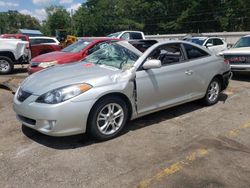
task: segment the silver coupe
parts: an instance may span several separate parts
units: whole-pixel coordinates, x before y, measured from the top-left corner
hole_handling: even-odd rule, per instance
[[[105,44],[100,44],[100,49],[87,57],[81,62],[65,65],[55,66],[32,75],[25,79],[16,93],[14,99],[14,109],[17,114],[17,118],[25,125],[42,133],[53,136],[64,136],[77,134],[86,132],[95,138],[101,140],[111,139],[119,134],[125,125],[127,121],[164,109],[198,99],[202,99],[206,105],[213,105],[218,101],[220,92],[225,89],[228,85],[231,73],[229,64],[225,63],[223,58],[212,54],[207,50],[195,44],[183,41],[172,41],[157,43],[150,47],[143,53],[127,41],[120,41],[115,43]]]

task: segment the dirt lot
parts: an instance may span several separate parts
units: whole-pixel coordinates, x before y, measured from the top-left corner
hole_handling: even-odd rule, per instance
[[[49,188],[64,187],[108,187],[137,187],[143,188],[148,187],[199,188],[215,188],[230,187],[250,188],[250,182],[250,95],[250,75],[239,75],[231,81],[230,86],[225,93],[221,95],[221,100],[217,105],[210,107],[204,107],[198,102],[194,102],[156,113],[128,123],[125,132],[119,137],[109,141],[100,143],[92,141],[84,135],[79,135],[70,137],[56,138],[46,136],[22,126],[16,119],[12,107],[12,95],[10,91],[0,87],[0,187],[37,187]],[[7,76],[0,76],[0,81],[15,78],[11,81],[14,85],[24,78],[26,74],[21,71],[11,77]]]

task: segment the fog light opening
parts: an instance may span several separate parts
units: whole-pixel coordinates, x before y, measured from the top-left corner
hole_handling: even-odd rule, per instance
[[[56,120],[45,120],[44,124],[45,123],[44,129],[48,130],[52,130],[54,127],[56,123]]]

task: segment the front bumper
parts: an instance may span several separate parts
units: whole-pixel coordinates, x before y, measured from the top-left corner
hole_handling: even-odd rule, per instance
[[[232,71],[239,72],[250,72],[250,65],[240,64],[236,65],[232,64],[230,64],[231,68]]]
[[[44,104],[35,102],[37,96],[32,95],[23,102],[18,101],[17,96],[15,94],[13,107],[17,115],[18,120],[22,122],[22,124],[26,126],[36,130],[44,134],[52,136],[66,136],[78,134],[86,132],[87,119],[91,108],[95,101],[73,102],[69,100],[61,103],[52,105],[50,104]]]

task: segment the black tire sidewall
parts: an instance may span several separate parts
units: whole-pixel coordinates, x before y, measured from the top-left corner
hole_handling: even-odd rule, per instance
[[[87,127],[87,133],[91,135],[94,138],[98,140],[103,141],[111,139],[115,137],[120,134],[123,128],[127,121],[128,115],[128,109],[126,104],[121,98],[117,97],[113,96],[115,97],[109,97],[102,99],[98,102],[95,104],[90,113],[90,114]],[[124,113],[124,119],[122,124],[120,128],[114,133],[110,135],[105,135],[100,132],[98,128],[96,123],[97,119],[97,117],[102,108],[108,104],[110,104],[111,103],[115,103],[119,104],[122,108]]]
[[[221,83],[219,79],[218,78],[214,78],[209,84],[208,88],[207,89],[206,94],[204,98],[204,103],[208,106],[213,105],[217,103],[219,99],[219,95],[221,91]],[[219,86],[219,93],[216,100],[212,101],[211,102],[208,98],[208,92],[210,87],[213,82],[217,82]]]
[[[7,57],[3,56],[0,56],[0,60],[4,60],[8,62],[9,66],[10,67],[8,71],[4,72],[3,73],[0,69],[0,74],[8,74],[12,72],[14,68],[14,65],[11,59]]]

